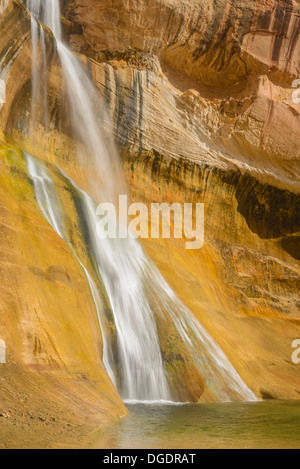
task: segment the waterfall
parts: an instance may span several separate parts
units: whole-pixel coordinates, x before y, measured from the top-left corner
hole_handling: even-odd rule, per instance
[[[55,187],[47,169],[43,164],[29,154],[25,154],[28,171],[34,183],[35,191],[35,195],[41,209],[48,223],[52,226],[59,236],[67,242],[71,248],[75,257],[83,269],[86,275],[96,309],[101,331],[103,331],[101,315],[101,311],[103,307],[102,301],[96,285],[94,281],[86,268],[80,260],[66,234],[61,214],[59,210],[59,203],[55,194]],[[111,363],[113,362],[111,349],[103,333],[103,362],[106,369],[114,384],[116,384],[114,374],[111,367]]]
[[[155,318],[168,316],[176,328],[186,347],[190,352],[196,365],[204,376],[211,392],[218,400],[256,400],[255,396],[244,383],[218,345],[213,340],[185,306],[179,300],[151,261],[147,258],[138,242],[131,239],[98,239],[96,227],[98,220],[96,216],[96,203],[90,196],[78,188],[73,181],[61,172],[80,197],[81,211],[89,238],[96,273],[105,290],[115,324],[117,340],[117,368],[114,362],[116,358],[112,352],[112,345],[106,337],[102,324],[102,299],[87,267],[77,258],[85,272],[96,307],[103,338],[103,361],[110,376],[124,400],[170,401],[172,397],[161,352],[158,332]],[[57,41],[57,49],[61,62],[70,109],[71,121],[74,133],[81,141],[86,149],[86,154],[77,153],[81,163],[88,161],[91,168],[89,175],[92,190],[98,201],[116,201],[120,192],[124,193],[125,184],[114,169],[117,163],[116,153],[105,144],[100,129],[97,113],[94,108],[97,97],[94,87],[79,60],[62,41],[58,0],[28,0],[27,6],[35,20],[38,19],[51,29]],[[28,170],[33,181],[37,200],[45,217],[55,230],[73,249],[72,242],[64,231],[65,222],[63,210],[49,171],[44,165],[31,156],[26,155]],[[32,41],[36,41],[35,26],[33,26]]]
[[[45,127],[47,126],[47,62],[45,36],[44,29],[38,20],[40,16],[40,2],[36,0],[29,0],[27,5],[31,12],[32,52],[32,92],[31,115],[31,122],[34,129],[38,115],[37,110],[43,111],[42,116]]]
[[[8,1],[10,0],[0,0],[0,15],[4,12],[8,5]]]
[[[206,384],[216,399],[221,401],[242,400],[256,400],[255,396],[244,383],[223,352],[191,313],[176,296],[153,263],[147,258],[139,244],[133,240],[99,240],[97,236],[97,220],[95,214],[96,204],[89,196],[78,188],[72,180],[62,173],[63,177],[68,179],[70,185],[80,196],[85,227],[88,231],[89,242],[93,258],[96,263],[98,274],[105,286],[114,315],[119,342],[118,347],[118,360],[122,372],[123,382],[119,389],[124,400],[163,400],[167,401],[171,398],[163,369],[153,312],[160,316],[169,315],[206,380]],[[72,242],[67,236],[64,230],[65,221],[61,202],[56,195],[55,187],[47,168],[35,158],[27,154],[26,157],[29,173],[34,183],[36,197],[45,217],[61,237],[72,247]],[[113,371],[115,367],[111,346],[103,333],[103,360],[107,370],[114,383],[119,381]],[[102,302],[96,286],[85,266],[80,262],[87,276],[97,310],[100,326],[102,322],[101,316]]]
[[[59,0],[27,0],[26,6],[31,15],[34,19],[39,21],[49,28],[53,33],[57,40],[61,40],[61,32],[60,11]]]
[[[32,47],[32,89],[31,118],[33,123],[35,120],[35,109],[37,98],[37,92],[39,88],[40,83],[40,76],[39,71],[37,67],[38,57],[38,24],[33,16],[31,18]]]
[[[113,382],[121,381],[119,390],[124,400],[132,399],[153,401],[158,400],[170,400],[171,398],[160,350],[156,324],[150,307],[144,292],[144,285],[137,264],[143,253],[138,243],[126,240],[98,240],[97,233],[96,203],[89,196],[78,188],[72,180],[68,179],[72,187],[80,196],[82,207],[82,211],[85,215],[85,224],[89,233],[89,240],[98,274],[105,287],[114,316],[118,341],[118,363],[121,370],[121,377],[116,377],[113,372],[114,366],[110,345],[106,341],[103,333],[104,341],[103,360],[107,370]],[[45,217],[59,235],[73,247],[65,232],[63,215],[59,209],[61,204],[55,194],[55,188],[47,169],[33,157],[27,154],[26,156],[28,171],[34,183],[36,198]],[[80,262],[87,276],[97,310],[101,327],[101,301],[95,285],[85,266]]]

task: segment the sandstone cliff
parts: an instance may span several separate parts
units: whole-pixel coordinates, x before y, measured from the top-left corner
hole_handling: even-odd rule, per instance
[[[61,2],[65,37],[86,65],[103,98],[107,111],[106,117],[101,114],[108,139],[112,133],[122,156],[133,200],[149,203],[153,201],[175,201],[206,202],[206,243],[202,252],[186,253],[181,242],[146,241],[145,248],[176,292],[198,317],[227,354],[246,383],[261,397],[299,399],[300,387],[299,368],[291,362],[291,342],[300,336],[299,288],[300,282],[299,252],[300,224],[299,142],[300,106],[292,101],[292,83],[299,75],[299,1],[268,0],[260,1],[155,0],[150,2],[143,0],[72,0]],[[84,187],[84,174],[73,158],[74,142],[67,122],[60,66],[52,35],[46,29],[49,97],[49,121],[46,129],[42,117],[31,133],[35,142],[29,140],[30,121],[31,57],[30,18],[19,1],[10,1],[1,18],[0,55],[7,85],[7,102],[0,112],[0,125],[5,139],[31,151],[40,158],[59,165]],[[70,283],[82,285],[83,296],[75,310],[87,301],[88,293],[70,253],[67,267],[65,257],[56,252],[60,242],[41,219],[37,222],[46,230],[52,257],[58,257],[54,264],[40,254],[39,263],[31,261],[30,281],[43,282],[43,291],[48,297],[47,281],[62,283],[66,304],[61,311],[62,318],[74,307]],[[36,348],[34,335],[22,341],[16,363],[30,364],[28,357]],[[44,325],[37,337],[44,345],[40,348],[54,359],[51,342],[56,343],[57,331],[53,330],[42,340],[47,329]],[[22,285],[18,288],[32,304],[35,297],[34,289],[28,290]],[[123,407],[114,393],[117,411],[106,410],[108,415],[122,414]],[[31,309],[30,316],[22,309],[19,314],[22,322],[33,321]],[[105,373],[99,372],[109,394],[114,392],[106,381]],[[11,212],[10,203],[3,195],[3,210]],[[3,297],[4,308],[10,311],[10,302]],[[64,273],[70,269],[73,273],[67,280]],[[46,308],[42,318],[52,317]],[[62,354],[69,357],[67,348]],[[90,319],[94,314],[90,305]],[[78,321],[70,320],[74,327]],[[90,353],[95,357],[98,349]],[[10,225],[18,226],[15,220]]]
[[[292,102],[292,83],[299,73],[299,2],[287,1],[224,1],[208,2],[204,0],[183,1],[159,0],[150,3],[142,0],[108,2],[103,1],[87,2],[76,0],[67,3],[65,15],[72,22],[68,30],[73,47],[97,62],[111,60],[116,70],[106,70],[106,87],[112,88],[111,99],[115,99],[116,131],[121,137],[121,145],[128,144],[130,152],[153,147],[167,156],[207,162],[215,166],[231,167],[236,166],[269,178],[284,180],[293,187],[297,183],[296,169],[299,162],[299,107]],[[126,70],[126,62],[131,66]]]

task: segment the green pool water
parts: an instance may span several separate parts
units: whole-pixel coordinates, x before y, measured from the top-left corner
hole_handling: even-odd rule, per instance
[[[128,405],[128,416],[114,424],[106,427],[93,436],[93,446],[97,448],[122,449],[187,449],[222,448],[300,448],[300,402],[265,401],[265,402],[238,404],[234,403],[205,405],[201,404],[173,405],[146,405],[140,404]]]

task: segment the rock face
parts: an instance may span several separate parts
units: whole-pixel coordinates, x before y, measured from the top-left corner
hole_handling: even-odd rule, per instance
[[[151,3],[141,0],[129,1],[119,0],[107,5],[106,1],[85,2],[74,0],[67,4],[65,15],[72,23],[69,33],[74,49],[98,61],[114,59],[120,68],[120,60],[133,64],[126,77],[126,71],[115,71],[112,80],[112,93],[117,99],[124,96],[124,85],[132,92],[132,114],[138,114],[134,124],[139,129],[133,129],[129,122],[129,104],[125,101],[123,110],[125,131],[119,125],[122,115],[118,117],[118,132],[123,137],[129,134],[136,142],[142,134],[146,140],[155,134],[156,147],[178,157],[230,166],[235,165],[279,179],[286,178],[291,185],[295,185],[295,171],[299,161],[299,107],[292,102],[292,84],[299,74],[300,41],[299,36],[299,2],[288,1],[230,1],[218,0],[213,3],[201,0],[188,1],[159,0]],[[167,116],[156,111],[158,107],[169,110]],[[151,114],[155,114],[156,127],[153,118],[150,122]],[[177,93],[171,89],[171,84],[177,88]],[[123,93],[115,89],[119,84]],[[122,104],[117,101],[117,105],[122,108]],[[147,148],[147,141],[142,144]]]
[[[239,85],[238,81],[245,80],[255,70],[268,74],[278,80],[286,74],[298,75],[299,45],[299,2],[291,0],[285,1],[277,0],[249,2],[245,0],[232,1],[216,0],[213,4],[204,0],[181,1],[167,0],[155,0],[150,4],[145,0],[115,0],[108,4],[105,0],[89,1],[72,0],[65,3],[65,15],[72,23],[72,38],[75,44],[78,39],[78,46],[87,50],[94,56],[104,50],[123,52],[127,50],[137,50],[151,52],[161,57],[183,74],[192,77],[209,85],[220,84],[220,79],[229,86]]]
[[[300,283],[300,191],[299,172],[300,104],[293,100],[293,81],[299,77],[299,1],[197,0],[71,0],[61,2],[65,38],[85,63],[98,89],[107,112],[106,118],[101,114],[103,126],[114,139],[121,153],[133,200],[137,202],[204,202],[206,206],[206,242],[203,250],[189,254],[178,240],[144,242],[145,248],[176,292],[200,320],[226,353],[243,379],[257,395],[299,400],[300,387],[299,368],[291,362],[293,340],[300,337],[299,287]],[[49,95],[48,99],[49,119],[46,128],[42,118],[31,131],[33,142],[29,140],[31,97],[31,50],[30,19],[21,2],[10,0],[2,13],[0,45],[1,68],[7,87],[7,102],[0,111],[0,125],[5,139],[30,150],[37,156],[58,165],[84,187],[84,175],[74,158],[74,142],[69,128],[64,99],[62,74],[52,35],[46,30]],[[65,278],[67,260],[55,253],[61,242],[39,218],[38,224],[52,248],[49,258],[59,256],[54,265],[39,248],[39,262],[26,261],[30,281],[41,283],[48,298],[48,283],[62,289],[66,299],[65,311],[79,311],[88,294],[70,253],[66,254],[72,274],[70,279]],[[14,362],[23,367],[33,359],[28,351],[40,350],[44,361],[47,354],[56,362],[56,331],[51,328],[50,340],[46,333],[26,335],[26,324],[35,323],[42,313],[42,324],[53,317],[49,303],[44,312],[19,312],[24,338]],[[99,371],[108,393],[114,395],[115,411],[103,404],[107,416],[122,415],[123,407],[103,373]],[[22,283],[19,288],[27,302],[33,302],[35,286],[30,290]],[[74,306],[71,290],[81,284],[82,296]],[[10,203],[3,193],[3,214],[11,212]],[[73,352],[66,348],[63,362],[69,363]],[[10,308],[11,292],[3,300],[5,310]],[[21,230],[15,216],[10,225]],[[88,323],[92,318],[94,309],[90,303]],[[90,351],[94,359],[98,352]]]
[[[299,336],[299,215],[300,211],[299,184],[299,104],[293,101],[293,81],[299,77],[299,2],[258,2],[154,1],[117,1],[110,4],[100,1],[88,3],[75,0],[67,4],[64,15],[70,23],[66,31],[74,50],[90,58],[91,73],[104,98],[113,126],[114,135],[124,156],[133,199],[137,201],[175,202],[182,201],[206,202],[206,244],[201,253],[188,254],[179,242],[146,242],[145,247],[176,291],[227,352],[241,375],[257,394],[297,399],[300,392],[299,371],[291,361],[291,338]]]

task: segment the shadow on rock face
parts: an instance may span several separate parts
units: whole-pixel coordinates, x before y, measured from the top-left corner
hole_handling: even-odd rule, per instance
[[[297,260],[300,260],[300,236],[291,236],[283,239],[281,244],[283,249],[294,258]]]

